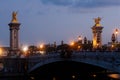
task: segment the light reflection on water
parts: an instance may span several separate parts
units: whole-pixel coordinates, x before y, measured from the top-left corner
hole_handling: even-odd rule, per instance
[[[110,75],[106,74],[106,76],[97,75],[93,74],[95,75],[90,75],[93,77],[87,76],[83,76],[79,77],[75,75],[72,75],[70,79],[70,75],[69,78],[65,77],[58,77],[60,78],[56,77],[53,77],[45,79],[43,80],[120,80],[120,74],[108,74]],[[30,80],[35,80],[39,77],[37,77],[33,76],[35,77],[30,77]],[[104,73],[104,75],[105,75],[105,74]],[[40,78],[40,80],[41,80],[41,79]]]
[[[108,76],[115,79],[120,79],[120,74],[109,74]]]
[[[71,76],[71,79],[63,78],[59,79],[61,78],[56,77],[48,78],[43,80],[72,80],[70,79],[75,80],[107,80],[105,79],[110,80],[120,80],[120,74],[109,74],[108,76],[109,78],[108,79],[105,77],[99,79],[98,77],[97,79],[97,75],[96,75],[91,78],[87,78],[89,79],[85,78],[85,79],[80,77],[81,78],[78,78],[74,75]],[[39,76],[35,77],[37,76],[28,76],[30,77],[23,76],[19,76],[15,77],[16,76],[12,77],[0,77],[0,80],[42,80],[44,79],[39,79]],[[88,77],[87,75],[86,77]]]

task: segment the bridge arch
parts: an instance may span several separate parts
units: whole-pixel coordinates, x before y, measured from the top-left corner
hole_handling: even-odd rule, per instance
[[[115,68],[114,64],[110,63],[112,64],[99,60],[93,60],[81,58],[68,58],[70,59],[62,58],[59,57],[54,59],[52,58],[50,58],[42,62],[40,62],[38,63],[28,70],[28,74],[29,73],[42,66],[48,64],[61,61],[71,61],[83,63],[93,65],[97,67],[100,67],[104,69],[116,72],[120,73],[120,72],[119,68]]]
[[[92,79],[94,78],[93,75],[97,75],[96,79],[97,78],[100,78],[98,77],[105,75],[101,73],[107,69],[105,69],[91,65],[83,63],[78,62],[71,60],[58,60],[60,61],[56,61],[46,64],[42,65],[39,67],[35,69],[31,72],[29,74],[34,77],[37,78],[39,75],[39,79],[50,80],[48,79],[53,79],[55,77],[56,79],[63,80],[72,80],[70,79],[74,80],[72,78],[76,77],[76,79],[80,79],[80,80],[82,79],[84,80],[88,79]],[[108,78],[106,74],[105,76],[107,78]]]

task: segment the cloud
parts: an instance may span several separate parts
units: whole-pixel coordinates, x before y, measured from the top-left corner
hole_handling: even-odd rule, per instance
[[[60,6],[66,6],[75,7],[88,8],[93,8],[99,7],[103,7],[107,6],[105,7],[110,6],[116,6],[120,5],[120,0],[42,0],[40,1],[44,4],[50,4]]]

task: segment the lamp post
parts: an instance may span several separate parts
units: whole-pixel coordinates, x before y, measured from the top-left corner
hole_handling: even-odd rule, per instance
[[[82,44],[82,36],[78,36],[78,43],[81,44]]]
[[[29,55],[27,54],[28,50],[28,46],[24,46],[22,50],[23,50],[24,56],[25,56]]]
[[[118,37],[117,39],[118,32],[118,29],[115,29],[115,30],[116,42],[117,44],[118,40],[117,41]]]
[[[40,47],[40,54],[44,55],[45,53],[44,47],[45,48],[44,44],[40,44],[39,49]]]
[[[43,49],[44,45],[42,44],[40,44],[40,49]]]
[[[74,40],[73,42],[70,43],[71,46],[74,46],[75,44]]]

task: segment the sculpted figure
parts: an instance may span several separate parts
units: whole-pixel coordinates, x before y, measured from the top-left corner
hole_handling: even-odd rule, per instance
[[[101,20],[101,18],[99,17],[94,19],[95,22],[95,26],[101,26],[100,22]]]
[[[17,12],[13,12],[12,15],[12,21],[10,22],[14,23],[17,23],[18,22],[17,17]]]

